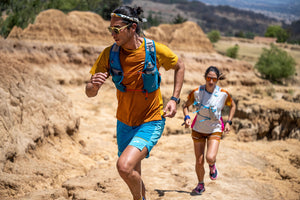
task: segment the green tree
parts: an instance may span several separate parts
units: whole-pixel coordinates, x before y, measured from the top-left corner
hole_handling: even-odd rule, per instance
[[[38,14],[41,10],[41,4],[40,0],[33,0],[29,1],[23,0],[16,1],[18,0],[10,0],[7,9],[9,12],[8,16],[0,25],[1,27],[0,32],[2,36],[7,37],[10,32],[14,26],[17,26],[23,28],[27,27],[28,24],[33,22],[35,18],[36,14]]]
[[[235,46],[231,47],[226,50],[226,56],[233,58],[237,58],[239,47],[237,44]]]
[[[235,33],[235,37],[245,38],[245,35],[243,31],[238,31],[240,32]]]
[[[1,0],[0,3],[0,10],[1,12],[5,10],[9,7],[10,1],[11,0]]]
[[[271,44],[270,49],[268,49],[264,48],[262,53],[258,61],[255,66],[256,69],[267,79],[273,81],[280,81],[280,79],[290,77],[294,75],[296,70],[295,68],[296,64],[295,60],[285,51],[281,49],[280,49],[273,44]]]
[[[147,27],[144,28],[150,28],[152,26],[158,26],[161,22],[160,18],[158,16],[153,14],[153,12],[149,12],[147,19]],[[154,17],[152,16],[154,15]]]
[[[210,31],[207,35],[207,36],[212,43],[215,43],[220,39],[221,35],[220,37],[220,32],[217,30],[214,30]]]
[[[175,24],[179,24],[183,23],[187,21],[187,19],[183,17],[179,14],[177,14],[177,16],[173,19],[172,23]]]
[[[120,0],[103,0],[101,5],[102,7],[101,13],[100,14],[105,20],[109,20],[111,16],[110,15],[113,10],[118,7],[122,4],[122,1]]]
[[[245,37],[249,39],[253,39],[255,36],[255,34],[251,32],[246,32],[245,35]]]
[[[277,42],[284,43],[282,42],[286,42],[289,37],[287,31],[285,31],[282,27],[275,25],[273,26],[269,26],[266,31],[265,36],[268,37],[273,37],[277,38]]]

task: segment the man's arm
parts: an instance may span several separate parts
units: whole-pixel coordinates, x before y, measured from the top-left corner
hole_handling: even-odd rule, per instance
[[[174,79],[174,85],[173,96],[177,98],[181,97],[180,96],[180,94],[182,87],[184,79],[185,66],[182,60],[180,59],[178,59],[177,65],[176,63],[174,70],[175,68]]]
[[[184,79],[184,76],[185,66],[182,60],[180,59],[178,59],[178,61],[174,69],[175,70],[174,77],[174,85],[173,96],[179,99]],[[176,108],[176,103],[174,100],[170,100],[167,104],[164,110],[165,113],[167,113],[163,116],[168,117],[174,117],[177,111]],[[170,112],[167,112],[168,111]]]
[[[90,80],[86,85],[85,91],[87,96],[89,97],[93,97],[96,96],[100,88],[104,83],[106,80],[108,76],[107,72],[104,73],[100,72],[93,75],[92,75]]]

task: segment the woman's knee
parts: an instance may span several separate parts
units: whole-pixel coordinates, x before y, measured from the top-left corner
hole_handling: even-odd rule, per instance
[[[207,163],[212,164],[216,162],[216,156],[211,154],[207,154],[209,155],[206,155],[206,159]]]

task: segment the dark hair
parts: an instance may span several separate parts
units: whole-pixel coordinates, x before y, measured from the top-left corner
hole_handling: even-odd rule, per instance
[[[209,66],[211,67],[208,67],[205,73],[205,76],[203,77],[206,77],[208,73],[212,71],[212,72],[216,73],[218,80],[224,80],[226,78],[224,74],[220,73],[220,72],[218,68],[214,66]]]
[[[142,22],[142,18],[139,16],[143,13],[143,9],[141,7],[137,7],[133,8],[128,6],[121,6],[117,8],[113,11],[113,13],[127,15],[125,16],[136,18],[140,21],[138,22]],[[136,23],[137,25],[136,32],[139,36],[141,33],[141,28],[140,23],[138,23],[135,21],[130,20],[125,18],[121,18],[123,19],[123,23],[128,24],[132,23]],[[130,27],[129,25],[128,29]]]

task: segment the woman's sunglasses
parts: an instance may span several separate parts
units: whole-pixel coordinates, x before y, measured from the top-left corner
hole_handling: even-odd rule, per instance
[[[109,32],[112,33],[114,32],[115,34],[119,34],[121,30],[122,30],[129,26],[131,24],[128,24],[124,26],[119,28],[115,27],[108,27]]]
[[[204,78],[207,80],[205,81],[211,82],[209,81],[213,80],[213,82],[217,82],[218,79],[216,78],[208,77]]]

